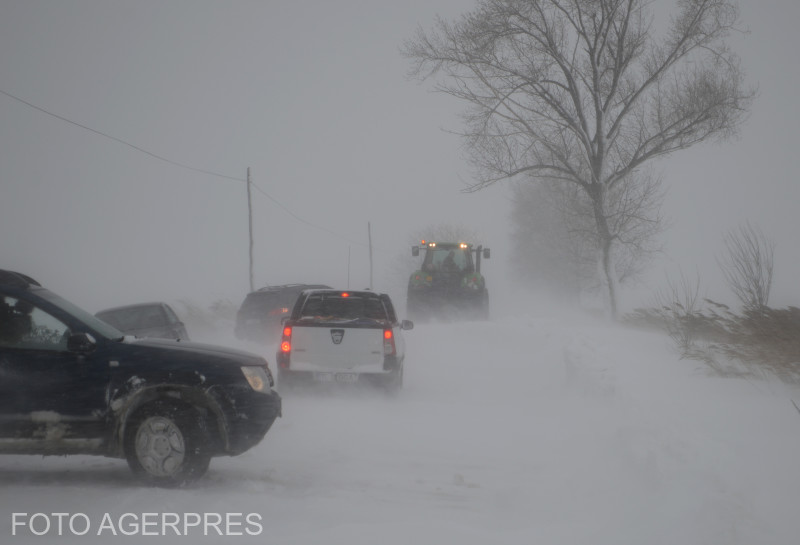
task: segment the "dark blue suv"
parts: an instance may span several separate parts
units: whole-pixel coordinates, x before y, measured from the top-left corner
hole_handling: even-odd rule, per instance
[[[274,382],[265,359],[257,355],[215,346],[173,340],[139,339],[128,336],[50,291],[26,275],[0,269],[0,454],[31,454],[46,455],[91,454],[125,458],[133,471],[147,482],[162,486],[181,485],[204,475],[212,456],[238,455],[259,443],[281,412],[281,398],[273,389]]]

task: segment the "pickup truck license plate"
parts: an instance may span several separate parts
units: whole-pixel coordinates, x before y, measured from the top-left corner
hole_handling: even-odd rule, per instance
[[[331,382],[335,381],[337,382],[354,383],[358,381],[358,373],[341,373],[323,372],[314,373],[314,378],[316,381],[327,382]]]

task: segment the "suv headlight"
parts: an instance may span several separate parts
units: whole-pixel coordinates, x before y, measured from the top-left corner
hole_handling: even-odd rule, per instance
[[[255,366],[244,366],[240,368],[252,389],[258,392],[267,392],[272,384],[271,378],[263,367]]]

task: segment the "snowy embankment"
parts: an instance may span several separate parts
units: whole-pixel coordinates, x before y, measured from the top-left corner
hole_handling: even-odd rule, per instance
[[[165,514],[176,513],[184,524],[188,513],[230,515],[245,525],[227,527],[224,543],[327,544],[614,544],[791,544],[800,536],[800,417],[789,400],[799,392],[772,382],[712,377],[697,363],[677,360],[662,335],[632,331],[582,317],[498,316],[491,323],[421,324],[407,334],[406,388],[395,400],[370,391],[301,391],[284,395],[284,415],[258,447],[240,457],[215,459],[207,476],[190,489],[166,490],[139,488],[123,461],[94,458],[0,457],[0,543],[222,543],[217,526],[186,528],[191,537],[176,535],[182,526],[141,525],[142,520],[163,522]],[[85,513],[86,519],[75,519],[80,531],[88,518],[92,530],[82,538],[51,528],[49,539],[33,536],[27,527],[12,528],[12,513]],[[106,513],[116,532],[96,533]],[[214,340],[237,344],[226,331]],[[259,526],[246,524],[247,514],[256,514]],[[265,351],[272,363],[273,346]]]

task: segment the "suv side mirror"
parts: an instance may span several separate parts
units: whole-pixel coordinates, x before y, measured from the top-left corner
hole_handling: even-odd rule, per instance
[[[489,259],[490,257],[490,249],[488,248],[484,248],[483,251],[483,255],[484,259]]]
[[[419,255],[419,246],[415,246],[412,246],[412,256],[414,257],[418,257]]]
[[[96,346],[96,341],[93,336],[87,333],[77,333],[70,335],[67,341],[67,350],[82,355],[88,354],[95,350]]]
[[[404,330],[410,330],[414,328],[414,323],[410,320],[402,320],[401,325],[401,329]]]

